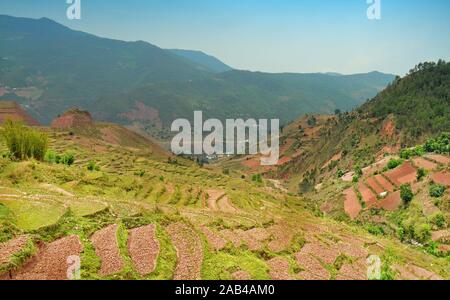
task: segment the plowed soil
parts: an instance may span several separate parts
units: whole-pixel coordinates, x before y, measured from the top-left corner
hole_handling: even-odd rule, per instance
[[[169,225],[166,230],[170,236],[172,243],[175,247],[177,252],[177,264],[174,273],[174,280],[201,280],[201,267],[203,259],[203,247],[200,239],[194,230],[184,223],[180,222]]]
[[[417,172],[410,162],[405,162],[401,166],[394,169],[386,172],[385,174],[389,179],[392,182],[397,186],[399,186],[403,184],[412,183],[416,180],[416,174]]]
[[[299,275],[302,279],[307,280],[326,280],[330,278],[330,274],[328,270],[322,266],[322,265],[317,259],[312,256],[308,254],[297,253],[295,256],[298,264],[304,271],[300,272]]]
[[[64,280],[68,279],[68,270],[70,266],[67,259],[71,256],[79,256],[83,250],[83,247],[78,236],[73,234],[72,236],[64,237],[49,244],[43,245],[36,255],[20,270],[11,274],[13,280]]]
[[[205,226],[201,226],[200,229],[202,231],[206,238],[211,248],[216,251],[221,250],[226,246],[227,242],[224,238],[214,232],[210,229]]]
[[[345,198],[344,205],[344,209],[347,214],[351,219],[355,219],[359,214],[362,209],[362,207],[358,199],[357,195],[353,189],[354,188],[350,188],[344,191]]]
[[[394,190],[394,187],[387,179],[382,176],[384,175],[379,174],[375,176],[375,180],[378,182],[381,187],[383,187],[384,191],[391,192],[395,191]]]
[[[359,190],[365,203],[368,208],[373,207],[376,203],[377,199],[376,196],[364,183],[360,182],[359,181],[358,188]]]
[[[240,270],[241,271],[237,271],[232,274],[232,278],[235,280],[250,280],[252,279],[250,274],[248,272]]]
[[[0,244],[0,265],[7,263],[9,263],[12,255],[21,252],[27,244],[29,240],[29,236],[23,235],[8,241]]]
[[[413,162],[416,167],[426,169],[424,170],[430,171],[434,170],[437,168],[437,164],[434,163],[430,161],[420,157],[413,159]]]
[[[430,155],[426,155],[426,157],[431,159],[441,164],[448,165],[446,164],[450,164],[450,158],[449,156],[445,156],[437,154],[428,154]]]
[[[268,246],[269,250],[275,252],[275,253],[280,252],[288,248],[294,236],[294,232],[291,228],[284,224],[277,224],[272,226],[267,229],[270,234],[271,234],[273,239],[268,243]]]
[[[336,278],[338,280],[366,280],[367,278],[367,266],[366,266],[361,262],[355,262],[357,263],[349,264],[344,264],[339,271],[339,272]]]
[[[384,199],[383,199],[379,202],[379,206],[386,210],[390,211],[394,211],[400,207],[402,203],[402,201],[400,195],[400,191],[395,191],[397,192],[391,193]]]
[[[319,259],[324,263],[329,264],[333,264],[338,256],[340,255],[340,251],[335,247],[330,247],[320,242],[316,241],[315,241],[305,245],[298,253],[302,255],[310,254]]]
[[[270,277],[274,280],[291,280],[293,279],[291,275],[289,273],[289,267],[290,269],[289,263],[286,258],[280,257],[275,257],[267,261],[267,266],[268,264],[270,270],[269,273]]]
[[[146,226],[141,227],[130,230],[130,234],[128,242],[128,249],[135,268],[140,275],[146,275],[151,273],[156,269],[156,264],[160,249],[159,241],[156,238],[156,229],[155,225],[151,224]]]
[[[96,254],[100,257],[101,261],[100,275],[105,276],[111,275],[117,273],[121,271],[123,267],[123,260],[121,256],[117,241],[117,233],[118,225],[114,224],[107,227],[96,232],[92,235],[91,240],[95,249]]]
[[[229,229],[225,229],[220,231],[220,234],[224,237],[234,245],[234,247],[240,247],[240,246],[242,243],[242,241],[238,234]]]
[[[376,180],[372,177],[366,179],[367,183],[378,195],[386,191],[381,187]]]
[[[450,172],[446,171],[441,171],[443,172],[440,172],[433,174],[432,179],[434,182],[448,187],[449,185],[450,187]]]

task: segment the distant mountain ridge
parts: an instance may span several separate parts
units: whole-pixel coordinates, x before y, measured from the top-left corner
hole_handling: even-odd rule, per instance
[[[394,75],[375,73],[339,76],[322,74],[273,74],[234,70],[217,73],[194,61],[145,42],[127,42],[98,37],[71,29],[45,18],[39,20],[6,16],[0,16],[0,86],[5,92],[0,98],[14,100],[24,105],[32,115],[42,123],[47,124],[58,114],[74,106],[89,110],[95,119],[131,125],[160,138],[167,138],[167,129],[175,118],[192,118],[194,110],[202,110],[206,118],[279,118],[282,123],[292,120],[305,113],[330,113],[336,109],[347,110],[354,108],[375,95],[394,79]]]
[[[190,60],[195,63],[202,66],[207,70],[212,72],[219,73],[234,70],[232,68],[213,56],[206,54],[201,51],[186,50],[180,49],[169,49],[169,51],[175,54]]]

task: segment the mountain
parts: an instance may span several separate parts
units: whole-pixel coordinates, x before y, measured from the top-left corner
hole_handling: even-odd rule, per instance
[[[5,91],[0,99],[11,99],[19,102],[40,122],[47,124],[59,113],[75,106],[91,111],[95,119],[130,125],[160,138],[168,139],[170,123],[177,118],[192,118],[194,110],[203,110],[205,118],[279,118],[283,124],[305,113],[332,113],[335,109],[350,110],[375,95],[396,77],[392,75],[375,73],[341,76],[322,74],[273,74],[233,70],[215,74],[190,60],[145,42],[126,42],[97,37],[93,35],[72,30],[48,19],[31,19],[0,16],[0,87]]]
[[[232,70],[232,68],[216,58],[200,51],[187,50],[179,49],[169,49],[169,51],[177,55],[185,58],[199,65],[204,67],[205,70],[212,72],[219,73],[228,71]]]

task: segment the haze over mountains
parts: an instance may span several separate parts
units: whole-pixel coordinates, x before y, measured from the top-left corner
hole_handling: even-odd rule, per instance
[[[193,110],[202,110],[206,118],[279,118],[282,123],[292,120],[305,113],[330,113],[336,109],[345,110],[352,109],[374,96],[391,82],[396,76],[377,72],[356,75],[316,74],[274,74],[234,70],[216,59],[199,52],[183,50],[166,50],[142,41],[126,42],[98,37],[87,33],[72,30],[53,21],[45,18],[39,20],[6,16],[0,16],[0,87],[3,91],[0,99],[17,100],[40,122],[45,124],[62,112],[75,105],[91,111],[96,119],[134,125],[161,138],[174,118],[192,118]]]

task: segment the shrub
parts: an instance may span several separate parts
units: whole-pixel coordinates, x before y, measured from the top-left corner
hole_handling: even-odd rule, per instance
[[[445,219],[444,215],[440,212],[433,214],[430,219],[432,219],[429,221],[439,229],[443,229],[445,226]]]
[[[446,154],[450,154],[450,133],[446,132],[448,133],[442,133],[439,137],[435,139],[431,139],[427,140],[424,146],[424,150],[428,152],[436,152]]]
[[[48,150],[45,155],[44,160],[45,162],[50,163],[59,163],[59,156],[56,154],[57,153],[51,150]],[[57,158],[58,156],[58,160],[57,162]]]
[[[423,168],[419,168],[417,171],[417,180],[419,181],[423,179],[425,177],[426,173],[424,169]]]
[[[34,130],[19,123],[8,120],[4,125],[4,136],[6,144],[12,156],[19,160],[26,160],[32,158],[39,160],[43,160],[48,146],[48,138],[47,134]]]
[[[388,169],[394,169],[399,166],[403,163],[403,160],[401,159],[391,159],[388,163],[387,165]]]
[[[437,198],[442,197],[445,192],[445,187],[442,185],[436,184],[432,184],[430,187],[429,191],[429,195],[432,197]]]
[[[400,190],[401,198],[405,204],[407,204],[412,201],[413,197],[413,193],[410,185],[408,184],[403,184],[405,185],[401,185]]]
[[[100,169],[101,168],[97,165],[96,165],[94,161],[89,161],[88,166],[87,164],[87,169],[90,171],[99,171]]]
[[[344,176],[345,174],[346,173],[342,170],[340,168],[337,172],[337,177],[340,178]]]
[[[75,159],[74,154],[70,153],[65,153],[60,159],[60,163],[63,164],[70,166],[74,163]]]
[[[361,177],[363,174],[363,172],[360,166],[358,165],[356,165],[354,169],[355,174],[359,177]]]

